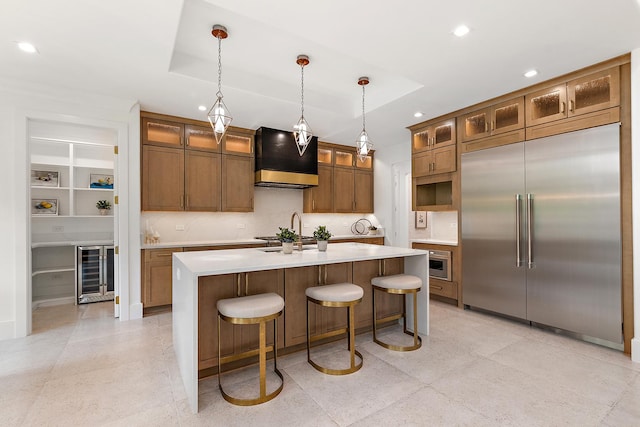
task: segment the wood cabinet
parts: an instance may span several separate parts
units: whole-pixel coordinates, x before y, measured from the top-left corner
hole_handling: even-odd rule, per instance
[[[462,142],[467,142],[512,131],[524,128],[525,124],[524,116],[524,98],[523,96],[501,102],[491,106],[462,115],[459,119],[461,139]]]
[[[415,153],[439,148],[451,145],[455,145],[456,141],[456,128],[455,119],[450,119],[421,127],[412,131],[412,152]]]
[[[412,155],[412,175],[416,177],[435,175],[443,173],[452,172],[456,170],[456,164],[457,160],[456,155],[456,146],[446,146],[427,151],[422,152]]]
[[[448,173],[436,175],[420,177],[414,177],[412,181],[412,210],[417,211],[444,211],[457,210],[459,203],[459,177],[457,173]]]
[[[198,328],[199,343],[198,350],[199,364],[198,369],[205,369],[214,367],[218,365],[217,342],[217,302],[222,299],[252,295],[271,292],[276,293],[284,297],[284,275],[283,270],[271,270],[213,276],[204,276],[199,278],[198,288],[199,296]],[[259,348],[259,325],[233,325],[227,322],[221,322],[221,356],[227,356]],[[282,348],[284,344],[284,315],[277,319],[279,332],[278,341],[278,347]],[[267,345],[273,345],[273,322],[268,322],[267,327]]]
[[[254,172],[253,141],[253,131],[230,127],[221,144],[217,144],[213,132],[208,123],[150,113],[141,112],[142,161],[141,177],[142,211],[218,211],[249,212],[253,210]]]
[[[146,249],[142,251],[142,298],[143,306],[147,308],[172,304],[172,256],[174,252],[182,252],[182,247],[178,248],[156,249]]]
[[[460,277],[461,273],[460,251],[458,246],[454,246],[433,244],[413,242],[411,247],[415,249],[451,251],[451,267],[452,281],[447,281],[429,277],[429,289],[430,295],[434,296],[438,299],[455,304],[461,305],[461,298],[462,294]]]
[[[318,186],[305,189],[303,195],[303,213],[372,213],[374,208],[373,203],[373,152],[361,161],[355,154],[355,148],[320,142],[318,146],[318,171],[319,181]]]
[[[401,274],[404,270],[404,259],[400,258],[392,258],[394,259],[358,261],[353,263],[353,283],[363,288],[364,292],[362,303],[356,306],[355,316],[356,328],[369,328],[373,326],[372,292],[371,279],[383,275]],[[397,314],[402,313],[402,300],[400,296],[383,293],[376,294],[377,302],[377,311],[380,318]]]
[[[619,66],[581,77],[549,87],[531,92],[526,95],[526,127],[533,126],[613,107],[620,105],[620,75]]]
[[[306,343],[306,288],[320,285],[351,282],[352,278],[352,263],[339,263],[325,265],[289,268],[284,271],[285,307],[285,347]],[[312,334],[317,334],[345,327],[346,323],[346,308],[337,308],[321,307],[310,303],[309,308],[310,325]]]

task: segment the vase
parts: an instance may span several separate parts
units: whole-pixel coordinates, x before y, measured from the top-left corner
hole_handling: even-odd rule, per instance
[[[318,250],[323,252],[327,250],[327,247],[328,241],[324,240],[320,240],[318,241],[317,242],[317,246]]]
[[[293,250],[293,242],[284,242],[282,243],[283,253],[286,254],[292,254]]]
[[[99,209],[99,213],[100,215],[105,216],[107,215],[109,210],[107,209]]]

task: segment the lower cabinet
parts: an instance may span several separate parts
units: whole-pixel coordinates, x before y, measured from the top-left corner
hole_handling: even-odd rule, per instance
[[[356,328],[361,328],[372,327],[373,318],[372,293],[371,279],[383,275],[403,274],[404,268],[404,258],[392,258],[383,260],[372,260],[353,262],[353,283],[362,287],[364,291],[363,301],[356,308]],[[402,311],[402,297],[397,295],[391,295],[383,293],[377,293],[377,317],[382,318],[401,313]]]
[[[182,247],[177,248],[155,249],[144,250],[142,256],[142,298],[143,306],[147,308],[172,304],[172,254],[175,252],[182,252]]]
[[[290,268],[285,269],[284,275],[285,301],[285,347],[306,343],[306,288],[326,284],[332,284],[346,282],[351,282],[352,277],[351,262],[325,265]],[[317,334],[345,327],[346,323],[346,308],[336,308],[320,307],[314,304],[310,304],[311,334]]]
[[[200,277],[198,285],[199,293],[198,333],[199,337],[198,356],[200,370],[214,367],[218,365],[217,319],[217,300],[273,292],[284,297],[284,273],[283,269],[252,272]],[[259,325],[233,325],[227,322],[221,322],[221,356],[227,356],[259,348]],[[277,319],[278,327],[278,348],[282,348],[284,344],[284,315]],[[273,323],[269,322],[267,326],[267,345],[273,345]]]

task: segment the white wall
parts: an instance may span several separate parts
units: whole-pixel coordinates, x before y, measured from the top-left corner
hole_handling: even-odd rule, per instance
[[[31,290],[28,285],[30,274],[30,212],[28,200],[30,170],[26,138],[27,132],[27,118],[32,118],[66,121],[92,120],[95,122],[112,123],[116,126],[127,126],[132,101],[91,96],[70,91],[57,92],[47,88],[39,88],[19,89],[18,85],[3,81],[0,85],[0,142],[3,151],[0,157],[0,176],[3,180],[2,193],[4,203],[0,204],[0,216],[3,220],[0,226],[4,243],[0,248],[0,333],[0,340],[28,335],[31,327],[29,309],[31,302]]]

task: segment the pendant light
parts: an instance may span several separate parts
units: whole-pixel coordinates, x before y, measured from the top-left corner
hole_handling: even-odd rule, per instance
[[[301,68],[301,116],[297,123],[293,128],[293,133],[296,145],[300,156],[303,155],[311,140],[313,135],[312,131],[304,117],[304,67],[309,64],[309,57],[305,55],[298,55],[296,62]]]
[[[365,160],[369,152],[373,146],[369,138],[365,128],[365,87],[369,82],[369,77],[361,77],[358,79],[358,83],[362,88],[362,114],[363,128],[356,141],[356,147],[358,159],[361,161]]]
[[[218,144],[221,142],[233,118],[229,115],[229,111],[223,101],[223,95],[221,91],[221,40],[228,38],[228,33],[226,27],[219,25],[214,25],[212,29],[212,34],[218,41],[218,84],[217,99],[211,108],[208,113],[208,119],[214,131],[215,138]]]

